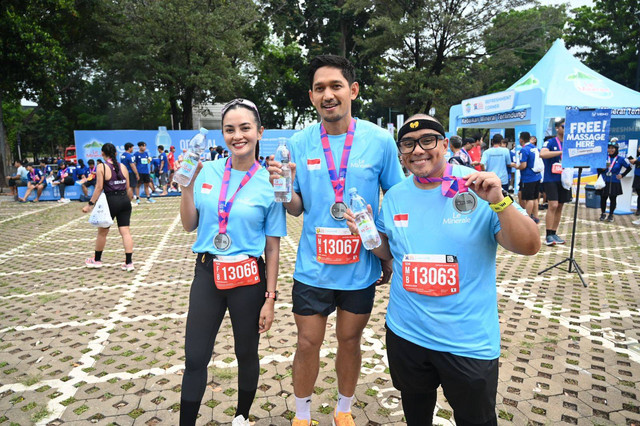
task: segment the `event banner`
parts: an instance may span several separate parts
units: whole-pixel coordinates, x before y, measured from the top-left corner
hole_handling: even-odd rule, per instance
[[[197,134],[199,130],[185,130],[175,131],[162,128],[158,130],[108,130],[100,131],[96,130],[86,131],[78,130],[74,131],[75,143],[77,158],[83,160],[102,158],[101,148],[104,143],[114,143],[119,155],[123,152],[125,143],[130,142],[134,144],[134,152],[138,151],[137,142],[144,141],[150,154],[154,157],[158,154],[157,146],[162,144],[166,151],[171,146],[176,147],[176,153],[181,154],[183,149],[187,149],[190,139]],[[292,130],[265,130],[260,143],[260,154],[264,156],[274,154],[277,147],[279,139],[284,138],[288,140],[296,131]],[[221,146],[226,149],[221,130],[210,130],[207,136],[207,146]]]
[[[563,168],[574,167],[604,168],[606,162],[611,116],[611,109],[587,109],[567,108],[566,113],[564,140],[562,147],[562,164]]]

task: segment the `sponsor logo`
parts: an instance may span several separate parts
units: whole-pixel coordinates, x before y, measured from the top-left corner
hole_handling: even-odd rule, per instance
[[[451,218],[444,218],[442,223],[445,225],[458,224],[463,224],[470,223],[471,221],[471,217],[467,215],[463,215],[459,213],[454,212]]]
[[[351,168],[362,168],[362,169],[371,167],[371,165],[366,163],[363,159],[360,159],[356,161],[352,161],[349,166]]]

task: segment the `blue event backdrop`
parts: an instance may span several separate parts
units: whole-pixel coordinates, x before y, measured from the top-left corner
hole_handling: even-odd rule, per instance
[[[589,167],[593,169],[605,167],[611,119],[611,109],[606,108],[598,109],[585,109],[567,108],[566,115],[564,142],[562,148],[562,167]]]
[[[125,143],[130,142],[134,144],[134,152],[137,152],[137,142],[144,141],[147,145],[147,149],[152,156],[157,156],[157,145],[163,145],[167,152],[170,146],[175,146],[177,155],[182,153],[182,149],[187,149],[189,140],[199,132],[194,130],[167,131],[170,139],[170,144],[160,138],[156,141],[159,130],[106,130],[102,131],[94,130],[89,131],[75,130],[74,135],[77,158],[86,160],[102,158],[101,148],[104,143],[111,143],[115,145],[119,154],[123,152]],[[265,130],[260,145],[260,155],[266,156],[274,154],[277,147],[279,139],[284,138],[288,140],[298,130]],[[221,130],[210,130],[207,136],[207,146],[221,146],[226,149]]]

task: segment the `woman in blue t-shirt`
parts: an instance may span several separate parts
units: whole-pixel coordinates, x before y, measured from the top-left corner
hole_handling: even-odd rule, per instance
[[[603,169],[598,169],[598,173],[602,175],[606,185],[602,190],[601,199],[601,211],[600,222],[606,219],[609,223],[615,221],[613,216],[617,203],[616,198],[623,193],[621,183],[621,179],[631,171],[631,166],[627,159],[618,155],[619,147],[617,138],[612,138],[608,145],[608,154],[606,167]],[[605,213],[607,205],[607,199],[609,199],[609,213],[608,218]],[[621,173],[623,166],[625,171]]]
[[[222,109],[223,138],[232,156],[198,164],[195,175],[188,186],[182,188],[180,212],[184,229],[189,232],[197,229],[198,235],[192,249],[197,255],[195,274],[191,287],[185,339],[185,369],[183,377],[181,395],[180,425],[194,425],[207,382],[207,366],[211,358],[216,336],[227,309],[232,323],[238,369],[238,401],[233,426],[249,425],[249,411],[256,393],[259,374],[258,342],[260,334],[269,330],[273,321],[278,269],[280,237],[287,235],[283,204],[275,203],[273,189],[269,181],[269,173],[256,161],[263,130],[257,108],[251,101],[237,99],[226,104]]]

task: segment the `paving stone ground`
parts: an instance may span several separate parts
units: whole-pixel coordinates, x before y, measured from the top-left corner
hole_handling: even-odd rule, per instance
[[[183,339],[189,288],[195,260],[189,248],[196,236],[182,231],[177,197],[135,207],[132,217],[135,271],[130,274],[119,270],[124,256],[118,232],[111,231],[103,257],[104,269],[86,270],[82,262],[92,254],[96,232],[80,212],[81,204],[20,204],[10,201],[0,202],[0,425],[83,425],[88,424],[137,425],[178,424],[181,375],[184,365]],[[617,216],[614,224],[597,222],[599,211],[580,207],[575,256],[590,286],[584,288],[576,275],[557,268],[539,277],[537,272],[568,256],[569,246],[545,247],[534,257],[517,256],[498,250],[498,301],[502,333],[502,348],[497,404],[500,424],[527,425],[640,425],[640,264],[640,229],[631,224],[633,216]],[[295,407],[290,373],[296,338],[290,295],[296,248],[302,220],[288,217],[289,237],[283,239],[279,285],[281,293],[273,328],[260,342],[261,376],[252,414],[256,425],[289,425]],[[403,425],[400,395],[391,385],[384,346],[384,317],[389,286],[379,286],[374,311],[363,338],[363,363],[353,411],[357,425]],[[234,411],[237,373],[230,322],[225,318],[218,336],[198,425],[230,424]],[[335,329],[329,320],[311,412],[316,424],[327,425],[336,399],[335,350]],[[443,425],[453,424],[451,409],[440,392],[435,423]],[[558,232],[566,236],[571,228],[573,208],[569,208]]]

